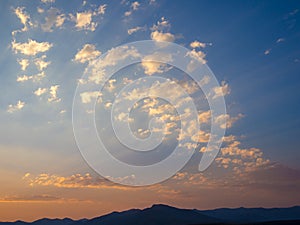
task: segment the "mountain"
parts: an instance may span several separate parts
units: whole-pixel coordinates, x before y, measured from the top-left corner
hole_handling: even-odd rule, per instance
[[[207,210],[203,211],[199,210],[199,212],[205,215],[213,217],[218,218],[224,221],[236,223],[248,223],[261,222],[272,221],[295,220],[300,220],[300,206],[294,206],[296,207],[284,208],[273,208],[269,209],[261,208],[242,208],[230,209],[226,208],[211,210]]]
[[[243,224],[268,225],[272,224],[281,225],[285,225],[289,224],[293,225],[300,224],[300,207],[263,209],[265,208],[244,208],[228,209],[226,208],[211,210],[181,209],[166,205],[156,204],[149,208],[143,209],[133,209],[121,212],[113,212],[109,214],[91,219],[74,220],[66,218],[64,219],[41,219],[31,223],[21,221],[0,223],[0,225],[199,225],[210,224],[208,225],[217,224]]]
[[[198,211],[185,209],[180,209],[173,207],[165,205],[154,205],[150,208],[147,208],[142,210],[136,209],[131,210],[122,212],[121,213],[115,212],[111,214],[101,217],[90,220],[89,225],[98,225],[102,224],[109,225],[125,224],[144,225],[171,225],[194,224],[213,224],[221,222],[221,220],[205,215]]]

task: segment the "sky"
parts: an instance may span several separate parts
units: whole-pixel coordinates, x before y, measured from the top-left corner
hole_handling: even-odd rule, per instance
[[[0,124],[0,221],[12,221],[19,220],[32,221],[43,217],[56,218],[90,218],[114,211],[132,208],[144,208],[156,203],[163,203],[179,207],[203,209],[226,207],[286,207],[300,204],[300,151],[300,103],[300,5],[299,1],[161,1],[157,0],[141,1],[84,1],[40,0],[1,0],[0,9],[0,66]],[[74,136],[72,121],[72,106],[77,86],[92,81],[98,85],[102,76],[97,74],[87,81],[82,78],[90,68],[101,68],[101,63],[110,66],[115,64],[119,57],[135,57],[139,54],[130,48],[119,52],[117,46],[144,40],[153,40],[159,47],[159,41],[168,41],[189,49],[192,61],[209,67],[220,84],[210,91],[210,99],[226,99],[226,113],[216,118],[217,126],[226,132],[220,151],[207,170],[200,172],[196,169],[203,154],[210,135],[211,110],[200,88],[182,71],[170,65],[148,61],[153,55],[143,57],[141,63],[124,68],[113,75],[101,91],[87,91],[81,94],[79,99],[83,106],[96,100],[96,125],[99,135],[117,158],[128,163],[148,165],[168,156],[179,139],[179,123],[175,105],[157,98],[146,98],[134,107],[131,128],[137,136],[144,138],[149,135],[148,122],[154,116],[164,118],[167,126],[162,130],[166,139],[150,157],[135,156],[124,149],[113,136],[109,118],[116,95],[125,86],[142,77],[162,76],[177,83],[196,101],[198,121],[204,126],[193,142],[185,142],[187,147],[194,146],[196,151],[186,166],[168,179],[153,185],[138,187],[126,186],[114,183],[100,176],[82,156]],[[178,103],[178,92],[162,82],[165,93]],[[132,89],[123,98],[144,95],[140,89]],[[92,112],[88,109],[80,122],[84,122]],[[125,120],[121,115],[115,120]],[[166,61],[172,61],[165,54]]]

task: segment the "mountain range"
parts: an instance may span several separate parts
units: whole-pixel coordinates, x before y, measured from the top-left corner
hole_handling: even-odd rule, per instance
[[[0,222],[0,225],[194,225],[231,224],[244,224],[267,225],[271,224],[282,225],[289,224],[293,225],[300,224],[300,206],[298,206],[287,208],[271,208],[267,209],[263,208],[234,208],[236,209],[223,208],[212,210],[183,209],[161,204],[156,204],[151,207],[143,209],[132,209],[120,212],[115,212],[91,219],[72,220],[68,218],[62,219],[49,219],[45,218],[30,223],[21,221],[11,222]]]

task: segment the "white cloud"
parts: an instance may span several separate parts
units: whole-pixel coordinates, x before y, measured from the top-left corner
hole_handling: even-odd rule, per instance
[[[150,75],[150,76],[156,73],[162,73],[168,70],[169,69],[167,65],[168,64],[158,62],[163,60],[165,63],[172,62],[172,56],[171,54],[155,53],[154,54],[145,56],[142,60],[141,64],[145,71],[145,74]]]
[[[158,24],[154,24],[151,29],[153,31],[162,31],[166,29],[170,29],[171,25],[170,24],[165,18],[166,17],[163,17],[160,19],[161,20],[156,23]]]
[[[205,56],[206,57],[205,53],[201,51],[196,51],[194,48],[193,50],[187,53],[187,55],[191,57],[193,59],[203,64],[207,63],[206,62]]]
[[[41,72],[37,74],[28,76],[29,75],[18,76],[17,81],[18,82],[24,82],[30,80],[34,81],[32,82],[37,82],[41,80],[41,79],[45,77],[45,74],[43,70],[42,72]]]
[[[222,80],[221,86],[215,87],[214,87],[212,91],[213,91],[213,95],[212,99],[216,99],[216,98],[224,96],[230,94],[230,89],[228,83],[226,83],[223,81]]]
[[[14,40],[12,43],[12,49],[17,53],[19,52],[25,55],[28,55],[33,56],[39,53],[48,51],[53,45],[51,43],[47,42],[38,42],[34,40],[28,39],[28,42],[22,43],[18,43]]]
[[[210,121],[211,117],[211,112],[209,109],[208,111],[202,112],[201,111],[198,115],[198,120],[200,124],[200,125],[204,123],[208,123]]]
[[[140,27],[139,26],[129,29],[127,30],[129,31],[127,31],[129,35],[130,35],[138,31],[143,29],[143,27]]]
[[[11,103],[8,107],[7,112],[9,113],[13,113],[20,110],[25,106],[25,102],[23,102],[19,100],[17,103],[18,104],[12,105]]]
[[[98,91],[94,91],[92,92],[84,92],[80,94],[81,99],[82,103],[89,103],[93,100],[91,99],[96,99],[101,96],[102,96],[102,93]]]
[[[54,85],[53,87],[52,85],[49,89],[49,93],[50,97],[48,98],[48,102],[60,102],[61,100],[61,99],[57,97],[57,93],[59,86],[60,85]]]
[[[20,59],[22,60],[18,60],[19,65],[21,66],[21,70],[24,71],[26,70],[29,65],[29,60],[27,59]]]
[[[43,57],[37,58],[35,59],[34,62],[36,66],[39,71],[42,71],[46,68],[51,64],[51,62],[47,62],[43,60],[46,58],[46,55],[41,56]]]
[[[190,43],[190,47],[193,48],[205,48],[206,47],[206,43],[204,43],[197,41],[192,41],[194,42]]]
[[[20,20],[20,22],[25,26],[22,29],[22,31],[26,31],[28,30],[28,26],[32,26],[33,25],[30,21],[30,16],[23,10],[26,8],[22,7],[17,7],[14,11],[14,12]]]
[[[46,93],[47,92],[47,88],[38,88],[35,92],[34,90],[34,94],[37,96],[40,96]]]
[[[89,81],[98,84],[102,81],[103,77],[105,74],[105,67],[114,65],[119,61],[120,61],[124,60],[129,57],[136,58],[140,57],[140,55],[138,51],[134,47],[122,46],[123,47],[113,48],[107,52],[107,54],[104,59],[92,61],[90,64],[93,68],[91,72],[91,74],[88,78]]]
[[[217,117],[216,118],[214,122],[220,126],[220,128],[224,129],[229,128],[231,128],[235,122],[244,117],[242,114],[238,114],[236,117],[232,117],[228,114],[223,114]]]
[[[45,23],[41,25],[42,29],[47,32],[52,32],[54,27],[61,27],[63,25],[66,18],[64,14],[60,14],[60,11],[58,9],[54,8],[50,8],[47,13],[48,13],[47,17],[45,19]]]
[[[43,8],[37,7],[37,12],[40,14],[44,13],[45,10]]]
[[[97,14],[102,15],[104,15],[106,10],[107,5],[105,3],[104,5],[100,5],[97,11]]]
[[[277,39],[276,43],[284,42],[286,40],[284,38],[281,38]]]
[[[151,39],[157,41],[162,41],[173,42],[175,40],[175,36],[174,35],[170,33],[166,33],[160,32],[156,30],[157,31],[153,31],[151,34]]]
[[[268,49],[266,50],[265,50],[264,54],[266,55],[270,54],[271,50],[272,49]]]
[[[136,1],[134,2],[132,2],[131,7],[131,9],[130,10],[125,12],[124,14],[125,16],[129,16],[134,12],[132,11],[137,11],[139,9],[140,3]]]
[[[81,50],[76,54],[74,60],[81,63],[84,63],[93,59],[94,59],[101,54],[101,52],[97,50],[95,46],[91,44],[85,44]]]
[[[55,3],[55,0],[41,0],[42,3]]]

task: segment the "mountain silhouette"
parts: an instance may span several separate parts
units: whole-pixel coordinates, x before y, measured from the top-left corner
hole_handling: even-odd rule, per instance
[[[269,209],[261,208],[240,208],[232,209],[224,208],[212,210],[183,209],[161,204],[156,204],[151,207],[143,209],[132,209],[120,212],[113,212],[109,214],[91,219],[73,220],[68,218],[62,219],[48,219],[46,218],[35,221],[31,223],[21,221],[11,222],[0,222],[0,225],[199,225],[210,224],[208,225],[217,224],[249,224],[266,225],[273,224],[280,225],[291,224],[293,225],[300,224],[300,207],[298,206],[287,208],[273,208]]]

